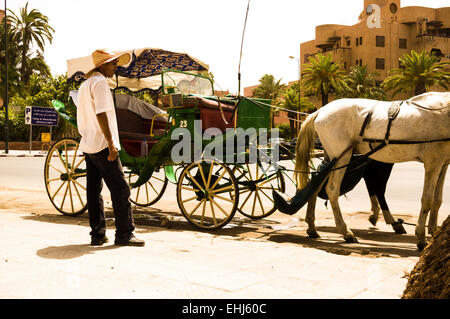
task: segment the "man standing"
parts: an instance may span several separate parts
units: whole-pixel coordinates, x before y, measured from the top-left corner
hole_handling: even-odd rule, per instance
[[[87,199],[89,219],[91,230],[91,245],[98,246],[109,241],[105,235],[106,229],[103,200],[101,193],[104,180],[111,194],[116,227],[115,240],[115,245],[138,246],[144,246],[145,242],[135,237],[133,233],[135,227],[131,211],[131,205],[129,199],[130,191],[124,175],[118,152],[120,147],[116,116],[113,99],[107,80],[114,75],[118,65],[124,65],[128,63],[131,57],[128,53],[119,55],[106,50],[97,50],[91,55],[95,67],[86,73],[87,80],[80,86],[78,94],[77,124],[81,139],[79,148],[85,155],[87,174]]]

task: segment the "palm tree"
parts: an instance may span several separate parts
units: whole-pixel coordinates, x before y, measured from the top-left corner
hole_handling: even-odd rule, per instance
[[[18,44],[18,40],[15,33],[10,29],[12,28],[7,28],[8,58],[8,96],[11,97],[20,90],[21,85],[20,80],[20,75],[19,71],[20,65],[20,57]],[[3,95],[5,91],[4,83],[6,82],[5,75],[5,41],[4,37],[5,33],[3,20],[0,26],[0,96],[4,96]]]
[[[287,88],[285,91],[283,91],[276,104],[281,108],[290,110],[295,111],[300,111],[305,112],[314,109],[314,105],[311,103],[307,97],[301,97],[299,102],[299,91],[297,83]],[[291,139],[295,137],[296,133],[295,124],[296,117],[296,113],[292,112],[288,112],[288,115],[290,127],[290,133]]]
[[[19,16],[9,10],[11,14],[8,17],[8,21],[11,25],[17,36],[20,44],[19,47],[21,55],[21,67],[20,71],[21,75],[21,80],[26,84],[28,84],[29,78],[32,72],[29,69],[30,65],[27,63],[28,55],[33,44],[37,45],[41,52],[44,52],[44,46],[47,39],[50,43],[52,42],[54,29],[48,24],[48,17],[44,15],[35,8],[28,12],[28,1],[23,9],[21,7]]]
[[[322,106],[328,104],[328,98],[330,94],[339,92],[346,87],[344,72],[340,65],[332,61],[332,54],[324,55],[320,53],[315,56],[315,58],[309,56],[309,63],[304,65],[305,68],[302,74],[302,87],[306,95],[314,95],[322,97]]]
[[[267,99],[271,99],[272,103],[276,103],[277,98],[280,96],[281,92],[285,89],[286,85],[282,84],[280,78],[277,82],[273,75],[266,74],[258,81],[260,82],[259,86],[255,89],[253,93],[253,97]],[[271,115],[272,121],[271,126],[274,127],[275,113],[276,113],[271,107],[271,112],[273,112],[272,117]]]
[[[384,90],[378,85],[374,77],[378,73],[369,73],[366,66],[354,66],[351,70],[345,79],[346,87],[343,91],[339,93],[339,97],[375,99],[376,100],[386,100],[386,94]]]
[[[424,49],[420,54],[412,50],[410,55],[406,54],[399,59],[401,66],[400,68],[395,68],[390,71],[391,75],[386,78],[382,84],[382,87],[387,91],[394,90],[392,95],[393,97],[401,92],[406,93],[413,91],[415,95],[419,95],[428,91],[433,85],[439,85],[448,91],[450,80],[450,72],[446,68],[450,63],[447,61],[440,61],[440,58],[432,54],[428,53]]]
[[[266,74],[259,80],[260,84],[255,90],[253,94],[253,97],[268,99],[275,101],[286,86],[287,85],[281,84],[281,79],[277,81],[275,79],[273,75],[270,75]]]
[[[28,57],[27,62],[28,63],[26,77],[28,78],[35,72],[39,73],[42,77],[51,77],[50,67],[46,64],[44,57],[41,52],[37,52],[35,57]]]

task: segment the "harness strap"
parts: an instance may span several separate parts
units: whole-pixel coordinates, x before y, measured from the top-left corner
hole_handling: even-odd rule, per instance
[[[359,136],[363,136],[366,128],[370,121],[375,107],[375,105],[373,105],[371,109],[367,115],[364,121],[360,131]]]
[[[382,140],[381,140],[380,144],[367,153],[360,156],[361,157],[353,161],[353,163],[361,161],[364,159],[368,158],[368,157],[381,149],[386,146],[387,146],[386,141]],[[350,165],[350,161],[348,164],[336,168],[332,168],[331,171],[338,170],[346,167]],[[337,159],[341,158],[343,155],[348,149],[344,151]]]
[[[389,140],[389,144],[420,144],[437,142],[450,141],[450,137],[448,138],[436,139],[424,141],[415,141],[395,140]],[[379,139],[363,138],[363,142],[374,143],[379,143],[386,142],[385,140]]]
[[[393,120],[397,117],[400,111],[400,108],[403,103],[403,101],[400,103],[394,103],[389,107],[388,112],[388,123],[386,132],[385,136],[385,140],[388,145],[389,143],[390,130],[392,125]]]

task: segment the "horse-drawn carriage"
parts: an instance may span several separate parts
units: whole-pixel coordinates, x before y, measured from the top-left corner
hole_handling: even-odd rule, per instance
[[[284,179],[273,160],[273,155],[277,154],[278,146],[269,140],[272,113],[269,100],[250,99],[238,96],[215,97],[212,80],[198,73],[209,70],[207,65],[185,54],[171,52],[158,49],[133,50],[130,64],[118,68],[115,79],[110,80],[116,110],[121,148],[119,155],[131,188],[130,201],[139,206],[151,206],[161,198],[169,182],[176,184],[176,195],[179,208],[190,223],[202,229],[216,229],[225,226],[233,217],[237,211],[250,218],[264,218],[275,211],[271,190],[284,191]],[[78,140],[64,137],[52,146],[46,158],[44,176],[47,193],[54,207],[64,215],[77,216],[86,211],[86,172],[83,154],[79,150]],[[92,67],[89,57],[68,60],[68,75],[72,81],[83,81],[83,71]],[[53,106],[61,117],[76,128],[76,118],[68,114],[66,106],[60,101],[52,101]],[[77,93],[72,91],[68,103],[77,104]],[[266,132],[264,136],[259,135],[261,131]]]

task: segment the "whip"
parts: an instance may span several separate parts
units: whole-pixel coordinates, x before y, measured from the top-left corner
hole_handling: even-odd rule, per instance
[[[242,52],[243,48],[244,38],[247,21],[248,14],[249,10],[250,0],[248,0],[248,4],[247,6],[245,19],[243,31],[242,36],[241,44],[240,55],[238,71],[238,94],[240,97],[240,93],[241,75],[240,71],[242,56]]]

